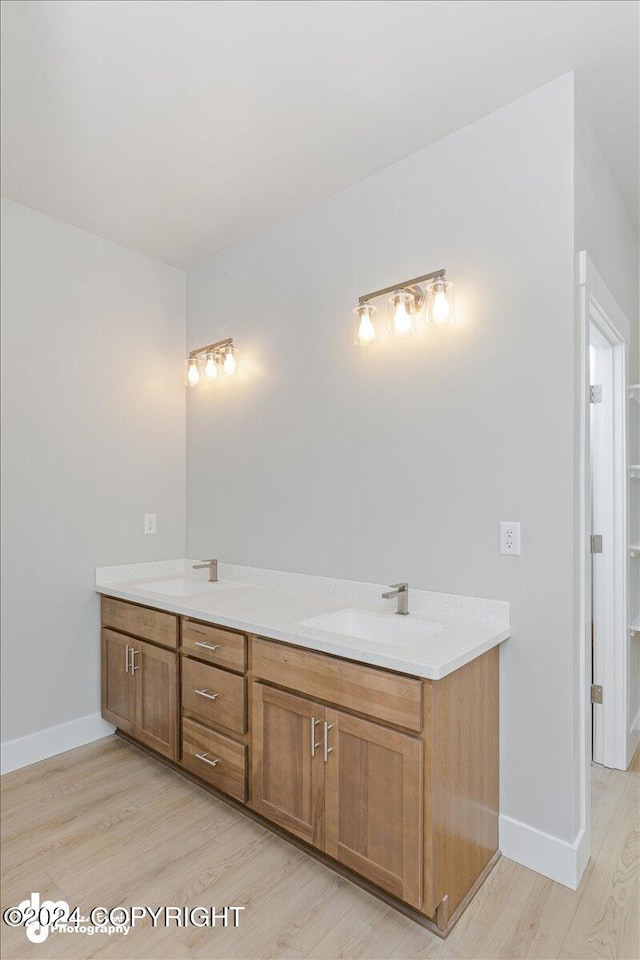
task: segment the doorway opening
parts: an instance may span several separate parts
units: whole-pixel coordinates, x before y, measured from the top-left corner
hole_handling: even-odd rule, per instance
[[[590,535],[591,579],[591,683],[592,761],[608,767],[627,769],[627,679],[628,661],[627,612],[627,567],[626,366],[626,344],[623,336],[598,306],[591,302],[589,322],[591,526]]]
[[[584,250],[577,255],[576,342],[577,375],[575,379],[578,442],[575,558],[578,649],[576,734],[579,740],[579,781],[580,825],[577,837],[576,878],[581,876],[591,853],[591,775],[593,762],[626,770],[638,743],[630,727],[631,685],[636,684],[629,667],[633,621],[628,600],[629,546],[627,523],[630,477],[634,473],[628,466],[628,357],[631,325]],[[595,683],[594,699],[600,699],[597,687],[602,687],[602,703],[592,703],[592,687]],[[592,553],[601,546],[591,535],[602,536],[602,552]],[[601,398],[590,390],[590,386],[601,386]]]

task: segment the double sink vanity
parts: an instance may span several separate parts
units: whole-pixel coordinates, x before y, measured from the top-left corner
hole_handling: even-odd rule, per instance
[[[447,934],[498,857],[498,782],[499,644],[509,636],[508,603],[395,588],[220,564],[219,581],[208,580],[208,563],[194,570],[195,561],[180,560],[97,569],[97,590],[102,596],[102,714],[124,736],[149,750],[236,807],[439,934]]]

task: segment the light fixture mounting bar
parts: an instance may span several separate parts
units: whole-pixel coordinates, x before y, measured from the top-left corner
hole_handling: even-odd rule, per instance
[[[362,304],[378,297],[428,281],[434,280],[440,277],[446,276],[446,269],[441,269],[382,289],[380,289],[359,297],[359,303]]]
[[[192,350],[189,354],[189,360],[203,353],[217,351],[228,345],[233,344],[233,338],[227,338],[220,341]]]

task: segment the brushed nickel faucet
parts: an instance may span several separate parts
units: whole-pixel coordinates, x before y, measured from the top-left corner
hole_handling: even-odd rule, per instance
[[[209,568],[209,582],[218,582],[218,559],[212,559],[201,563],[192,565],[194,570]]]
[[[397,598],[398,601],[396,613],[399,615],[409,615],[408,602],[408,583],[403,582],[391,585],[393,589],[382,594],[382,598],[387,599]]]

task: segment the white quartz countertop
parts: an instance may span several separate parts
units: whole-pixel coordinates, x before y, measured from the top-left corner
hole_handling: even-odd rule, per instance
[[[171,586],[177,578],[193,580],[195,592],[202,588],[208,574],[191,570],[192,561],[180,560],[97,569],[96,588],[98,593],[315,650],[433,680],[440,679],[510,637],[509,603],[409,589],[409,618],[396,616],[396,600],[381,600],[380,595],[388,586],[315,577],[220,564],[218,584],[204,586],[207,595],[168,595],[161,592],[163,586]],[[303,621],[345,609],[367,611],[384,619],[392,617],[398,633],[402,633],[402,621],[411,622],[412,638],[398,642],[377,642],[308,625]],[[416,627],[422,622],[426,625],[424,638]]]

